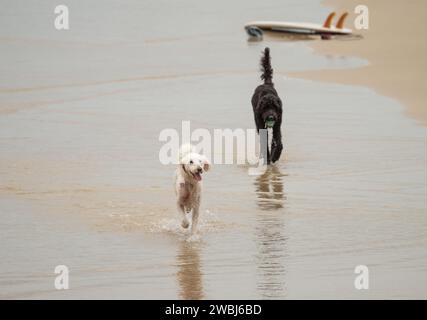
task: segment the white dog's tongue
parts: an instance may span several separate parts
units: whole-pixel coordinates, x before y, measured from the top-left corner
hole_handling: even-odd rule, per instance
[[[194,175],[194,176],[197,181],[201,181],[202,179],[201,174],[197,173],[195,174]]]

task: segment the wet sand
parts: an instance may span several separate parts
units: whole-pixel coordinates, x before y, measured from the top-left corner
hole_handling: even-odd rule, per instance
[[[0,81],[0,122],[0,207],[2,218],[0,226],[0,297],[25,299],[128,298],[132,299],[327,298],[427,298],[427,219],[426,212],[427,186],[427,130],[403,114],[404,107],[396,101],[363,87],[323,83],[289,77],[290,72],[317,69],[361,67],[365,62],[359,58],[316,55],[306,46],[316,40],[290,41],[267,37],[263,42],[248,42],[242,28],[244,22],[256,19],[315,19],[329,11],[318,2],[274,1],[261,4],[242,2],[234,8],[221,9],[226,4],[190,3],[169,5],[136,1],[125,8],[111,2],[102,2],[96,20],[90,19],[93,12],[86,2],[76,1],[72,10],[76,13],[70,34],[57,34],[51,26],[49,5],[21,8],[11,2],[0,22],[0,48],[7,59],[1,66]],[[191,120],[191,128],[254,128],[249,97],[259,82],[258,61],[261,50],[267,45],[271,48],[275,73],[275,84],[285,103],[284,137],[285,153],[281,160],[261,176],[248,176],[247,166],[215,165],[205,177],[199,238],[193,239],[181,228],[173,191],[174,165],[164,166],[159,161],[159,132],[166,127],[180,129],[182,120]],[[54,267],[61,263],[70,268],[70,290],[60,291],[54,289]],[[361,264],[368,265],[370,272],[370,290],[359,291],[354,288],[354,267]],[[17,26],[7,17],[19,14],[32,16],[35,9],[42,18],[31,21],[33,27]],[[152,26],[159,14],[182,28],[160,28]],[[221,13],[225,16],[220,27],[215,18]]]
[[[357,41],[322,41],[312,42],[312,46],[319,54],[332,56],[336,58],[344,56],[356,56],[368,60],[369,64],[360,68],[332,70],[317,70],[292,75],[315,80],[365,86],[375,89],[378,93],[396,98],[407,108],[406,113],[423,124],[427,124],[427,83],[424,78],[427,70],[427,63],[425,59],[427,52],[427,44],[424,40],[427,27],[426,15],[427,3],[421,0],[405,1],[368,0],[363,2],[369,9],[369,30],[356,30],[354,26],[354,20],[356,16],[354,9],[361,2],[352,0],[340,1],[329,0],[322,2],[332,11],[336,11],[337,15],[348,10],[350,14],[347,19],[346,26],[353,29],[355,33],[363,36],[363,40]]]

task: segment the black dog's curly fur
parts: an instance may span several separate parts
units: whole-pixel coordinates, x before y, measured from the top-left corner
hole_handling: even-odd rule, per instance
[[[261,62],[261,78],[264,82],[264,84],[260,85],[256,88],[252,98],[252,103],[257,131],[261,129],[265,129],[267,118],[274,119],[273,133],[271,149],[271,155],[267,147],[267,164],[276,162],[280,157],[283,147],[281,139],[282,107],[282,103],[275,89],[272,81],[273,71],[271,64],[270,52],[269,48],[265,48]]]

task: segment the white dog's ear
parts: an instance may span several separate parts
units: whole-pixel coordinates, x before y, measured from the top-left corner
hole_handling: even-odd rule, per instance
[[[203,161],[203,170],[205,171],[209,171],[211,166],[210,162],[208,160],[205,156],[201,157],[203,158],[202,163]]]

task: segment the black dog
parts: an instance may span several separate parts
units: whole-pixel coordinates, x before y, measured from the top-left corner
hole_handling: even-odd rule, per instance
[[[282,105],[282,103],[275,89],[272,81],[273,71],[271,64],[270,53],[269,48],[265,48],[263,56],[261,59],[261,79],[265,82],[256,88],[251,100],[253,108],[256,126],[258,133],[260,129],[272,128],[273,132],[271,147],[271,155],[268,147],[262,144],[267,143],[268,139],[261,139],[261,150],[267,150],[267,164],[276,162],[280,157],[283,147],[281,140]]]

